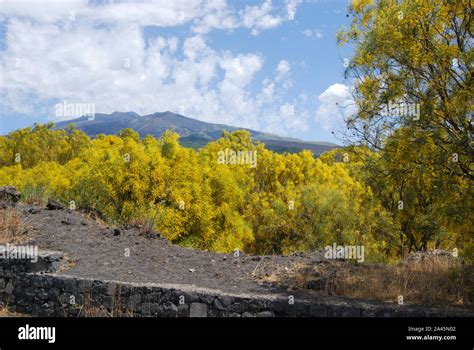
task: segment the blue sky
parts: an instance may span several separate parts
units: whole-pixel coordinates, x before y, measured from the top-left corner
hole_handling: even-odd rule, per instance
[[[38,122],[65,120],[77,116],[58,113],[56,106],[64,103],[77,106],[93,105],[96,112],[133,111],[144,114],[168,110],[204,121],[240,126],[308,140],[339,141],[330,133],[343,127],[342,117],[353,112],[350,107],[343,110],[337,106],[350,105],[350,84],[344,80],[343,59],[352,57],[351,47],[338,47],[335,36],[342,25],[349,26],[351,18],[347,16],[348,0],[276,0],[242,1],[206,0],[131,2],[89,2],[84,0],[54,1],[3,1],[0,5],[0,134]]]

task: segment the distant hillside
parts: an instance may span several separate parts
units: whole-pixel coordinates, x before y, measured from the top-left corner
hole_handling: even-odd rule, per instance
[[[59,122],[55,125],[57,129],[65,128],[71,124],[75,124],[77,128],[83,131],[90,136],[95,136],[99,134],[117,134],[122,128],[130,128],[136,130],[141,137],[152,135],[159,138],[165,130],[172,130],[178,133],[181,137],[180,141],[183,146],[197,148],[203,147],[209,142],[216,140],[221,136],[223,131],[235,131],[243,128],[236,127],[220,124],[207,123],[167,111],[162,113],[157,113],[141,116],[134,112],[115,112],[111,114],[96,114],[94,119],[90,119],[85,117]],[[261,142],[265,144],[267,148],[279,153],[287,152],[292,153],[298,152],[302,150],[311,150],[316,156],[331,149],[338,147],[336,144],[325,142],[307,142],[292,138],[287,138],[272,134],[246,129],[251,132],[253,139]]]

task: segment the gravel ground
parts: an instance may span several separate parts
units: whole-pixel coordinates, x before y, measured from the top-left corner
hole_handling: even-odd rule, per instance
[[[49,249],[63,251],[69,260],[68,268],[61,273],[74,276],[142,283],[149,282],[160,283],[184,284],[236,293],[266,293],[283,291],[288,287],[269,282],[267,277],[276,270],[292,273],[291,266],[300,263],[310,264],[319,262],[323,258],[321,253],[304,254],[287,257],[277,256],[258,256],[239,254],[238,258],[232,254],[221,254],[177,246],[172,244],[155,234],[145,236],[142,229],[135,227],[122,227],[117,231],[102,225],[77,211],[67,210],[50,210],[21,204],[18,208],[28,229],[27,235],[30,244],[36,244],[41,249]]]

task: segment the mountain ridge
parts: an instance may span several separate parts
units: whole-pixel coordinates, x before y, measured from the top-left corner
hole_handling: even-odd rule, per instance
[[[71,123],[91,137],[101,134],[117,134],[121,129],[130,128],[138,132],[141,138],[150,135],[158,138],[167,130],[173,130],[179,134],[181,144],[188,147],[199,148],[221,137],[223,131],[248,130],[255,141],[259,141],[265,144],[267,148],[279,153],[293,153],[305,150],[309,150],[316,155],[340,146],[329,142],[305,141],[294,138],[286,137],[245,128],[241,128],[228,125],[205,122],[168,111],[149,114],[141,116],[133,111],[127,112],[120,112],[116,111],[110,114],[96,113],[94,118],[85,116],[56,123],[56,129],[64,129]]]

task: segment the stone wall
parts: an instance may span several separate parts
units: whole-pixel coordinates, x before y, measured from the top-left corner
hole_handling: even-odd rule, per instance
[[[287,316],[325,317],[380,316],[468,316],[459,310],[439,310],[382,303],[326,298],[309,300],[293,295],[276,294],[266,295],[252,295],[232,294],[186,285],[148,284],[140,284],[72,277],[57,272],[62,260],[62,255],[56,252],[40,251],[37,263],[31,262],[31,258],[6,258],[0,254],[0,303],[11,311],[39,316],[72,317],[82,316],[189,317],[262,317]]]

